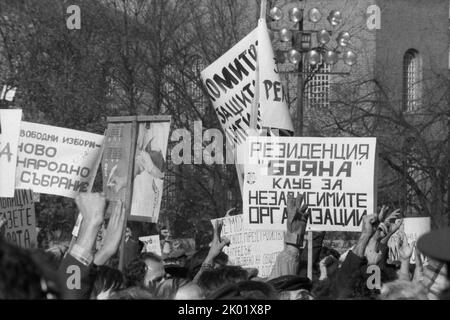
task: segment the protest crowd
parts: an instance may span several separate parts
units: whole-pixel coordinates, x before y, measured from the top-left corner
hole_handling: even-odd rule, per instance
[[[267,1],[262,0],[258,26],[236,43],[237,37],[222,20],[228,10],[218,11],[218,18],[212,24],[225,25],[234,40],[226,41],[216,35],[223,45],[235,44],[227,51],[215,49],[207,67],[198,59],[191,42],[179,43],[189,28],[172,19],[172,12],[178,12],[178,1],[173,9],[168,4],[174,1],[123,1],[106,11],[113,19],[107,26],[107,34],[119,34],[117,45],[127,44],[126,49],[105,46],[94,62],[79,67],[85,56],[71,58],[72,52],[57,41],[78,36],[78,28],[53,27],[48,30],[64,30],[60,37],[48,37],[56,51],[64,51],[63,66],[55,72],[59,77],[44,73],[41,80],[34,79],[41,69],[22,77],[29,86],[43,94],[41,100],[32,95],[18,106],[9,106],[5,99],[7,86],[0,96],[6,108],[0,108],[0,300],[38,300],[51,299],[74,300],[450,300],[450,227],[441,227],[448,224],[450,139],[429,143],[416,132],[417,123],[405,125],[413,134],[400,127],[401,137],[380,121],[391,106],[383,101],[370,120],[364,119],[366,104],[372,104],[372,94],[363,93],[363,109],[347,120],[349,127],[378,127],[374,132],[344,131],[340,122],[322,123],[328,130],[320,133],[314,125],[309,137],[303,130],[303,100],[306,89],[328,99],[328,89],[320,92],[303,83],[303,70],[322,76],[351,74],[331,71],[339,57],[349,68],[356,63],[356,54],[348,48],[350,33],[336,30],[312,32],[317,35],[318,48],[304,51],[303,9],[290,8],[290,16],[297,25],[295,36],[286,28],[284,37],[299,42],[302,53],[292,49],[287,52],[299,70],[285,73],[299,74],[297,98],[292,99],[280,75],[280,51],[275,55],[266,15]],[[177,109],[187,108],[188,100],[174,93],[179,89],[176,80],[195,82],[201,106],[222,127],[203,130],[197,103],[191,102],[196,115],[172,120]],[[36,40],[37,48],[19,55],[22,47],[4,56],[30,56],[30,64],[17,69],[26,71],[46,61],[53,66],[55,57],[46,54],[36,30],[47,30],[33,25],[35,19],[29,19],[29,40],[16,41],[20,44]],[[157,19],[162,24],[180,29],[180,38],[161,30],[150,33],[160,40],[162,36],[173,37],[173,57],[164,57],[162,42],[146,47],[141,44],[149,33],[147,27]],[[84,83],[80,90],[56,98],[51,96],[64,89],[72,89],[68,69],[90,75],[95,64],[101,71],[101,90]],[[36,105],[45,109],[50,99],[71,109],[72,124],[45,118]],[[72,231],[70,244],[58,245],[38,241],[38,233],[53,224],[60,233]],[[127,81],[117,93],[120,101],[130,101],[125,110],[99,108],[115,96],[108,90],[124,81],[111,77],[122,70]],[[415,74],[422,63],[418,52],[408,50],[403,67],[409,77]],[[122,6],[141,7],[147,2],[150,18],[142,23],[145,29],[134,29],[141,22],[138,14],[129,14]],[[206,242],[176,247],[169,230],[178,236],[200,235]],[[92,55],[110,40],[92,36],[96,45],[87,51],[83,41],[76,40],[80,52]],[[404,77],[407,89],[402,95],[416,103],[418,82]],[[331,232],[353,233],[354,241],[339,247],[329,244],[338,239]],[[183,164],[195,169],[199,164],[212,175],[205,176],[194,169],[178,183],[178,172]],[[121,55],[143,49],[142,61],[152,63],[144,67]],[[342,22],[341,12],[332,9],[326,21],[332,29]],[[210,15],[184,4],[199,24]],[[450,125],[448,112],[441,110],[429,118]],[[316,109],[338,122],[329,109],[343,115],[342,108],[332,106]],[[42,207],[52,202],[51,210],[34,212],[40,194],[46,194]],[[316,7],[309,9],[308,19],[315,25],[322,17]],[[349,99],[353,101],[353,89],[377,82],[371,78],[360,85],[349,82]],[[397,196],[392,200],[376,193],[384,184]],[[137,84],[149,83],[150,74],[157,86],[149,86],[151,93],[138,91]],[[167,83],[163,73],[151,73],[154,69],[173,72],[174,84]],[[7,16],[0,15],[0,34],[6,44],[1,22],[13,31]],[[167,189],[167,181],[186,191],[182,197]],[[171,16],[153,16],[158,4],[164,6]],[[73,217],[78,213],[77,221],[63,224],[53,218],[58,213],[68,221]],[[206,221],[212,233],[203,235],[196,226]],[[123,35],[139,34],[135,49]],[[214,206],[185,206],[210,198]],[[336,48],[326,47],[331,35],[338,34]],[[182,69],[195,69],[195,76],[177,76]],[[397,149],[395,162],[385,155],[392,153],[386,141]],[[127,30],[119,31],[109,28],[120,24],[123,15]],[[134,102],[138,96],[145,99],[145,111]],[[429,152],[428,143],[440,152],[449,146],[447,154]],[[189,49],[185,59],[176,56],[182,47]],[[407,123],[401,111],[399,120],[391,120],[394,125]],[[93,30],[104,23],[92,15]],[[119,53],[117,59],[105,60],[108,52]],[[193,141],[187,122],[194,118]],[[90,94],[103,94],[96,106]],[[161,203],[163,198],[175,204],[165,209]],[[71,105],[68,97],[78,100],[82,108]],[[395,180],[377,181],[395,172]],[[298,104],[294,124],[291,104]],[[81,9],[73,4],[73,15],[78,17]],[[413,146],[412,140],[422,142],[427,148]],[[310,62],[310,67],[303,67],[304,53]],[[378,157],[382,158],[390,171],[378,164]],[[271,12],[272,19],[282,10],[276,7]],[[198,36],[214,34],[209,27]],[[88,109],[98,109],[98,117],[89,114]],[[232,6],[246,1],[223,1]],[[321,72],[325,63],[330,67],[328,74]],[[207,185],[221,186],[210,193]],[[195,68],[183,64],[195,59]],[[29,7],[25,5],[13,12],[19,13]],[[415,155],[420,151],[425,154],[423,160]],[[336,124],[341,131],[328,131]],[[82,30],[80,39],[91,32]],[[52,197],[66,197],[60,203]],[[224,200],[219,207],[214,198]],[[159,52],[150,57],[151,48]],[[134,22],[127,24],[128,13]],[[13,34],[11,42],[21,39]],[[213,9],[223,2],[214,1]],[[84,1],[85,9],[93,1]],[[142,79],[132,77],[143,72]],[[41,10],[52,6],[40,4]],[[73,59],[72,69],[66,66]],[[182,185],[195,179],[199,182]]]
[[[81,193],[76,199],[76,203],[83,218],[76,241],[66,252],[44,251],[36,249],[21,249],[0,238],[0,299],[212,299],[267,300],[358,299],[450,299],[446,267],[450,260],[448,254],[450,239],[448,229],[434,231],[419,238],[417,244],[409,245],[404,232],[400,247],[398,263],[389,263],[387,241],[402,225],[401,212],[397,210],[390,212],[384,205],[378,213],[364,216],[360,235],[356,245],[342,255],[322,245],[323,233],[315,237],[313,247],[314,270],[312,281],[304,275],[306,263],[301,259],[308,216],[308,211],[301,195],[296,198],[290,196],[287,201],[288,218],[284,250],[279,253],[268,278],[258,278],[258,270],[227,264],[228,257],[222,250],[231,243],[229,239],[220,237],[221,224],[216,224],[214,236],[209,248],[204,248],[187,257],[182,254],[177,257],[163,257],[150,252],[141,253],[132,258],[121,271],[111,266],[111,259],[118,251],[125,221],[124,212],[118,204],[113,211],[105,233],[104,244],[98,251],[93,251],[99,227],[105,218],[106,201],[104,195],[97,193]],[[376,265],[380,271],[381,286],[370,285],[371,272],[367,272]],[[428,264],[424,265],[419,251],[430,257]],[[415,255],[415,265],[409,264],[413,251]],[[7,222],[2,218],[0,226]]]

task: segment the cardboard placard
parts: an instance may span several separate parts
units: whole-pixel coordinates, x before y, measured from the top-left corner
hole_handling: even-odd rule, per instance
[[[156,254],[160,256],[162,255],[161,249],[160,236],[158,235],[153,235],[151,236],[139,237],[139,240],[143,242],[144,246],[142,252],[151,252]]]
[[[305,137],[250,137],[248,144],[248,158],[245,170],[243,206],[244,222],[250,230],[286,230],[287,211],[286,206],[287,197],[289,193],[295,196],[299,193],[303,195],[311,213],[307,227],[307,231],[347,231],[360,232],[363,215],[374,212],[376,202],[375,173],[376,145],[376,138],[327,138]]]
[[[16,190],[15,193],[14,198],[0,198],[0,216],[4,216],[6,220],[5,231],[5,239],[9,242],[23,248],[33,248],[37,247],[37,238],[36,221],[32,190]]]
[[[221,233],[221,237],[227,237],[231,242],[229,246],[222,250],[229,256],[229,264],[241,266],[247,268],[258,268],[258,277],[265,278],[269,276],[277,256],[284,248],[284,234],[282,231],[264,230],[250,230],[243,224],[243,214],[211,220],[214,227],[215,221],[221,221],[223,225]]]
[[[1,109],[0,112],[0,184],[0,197],[14,197],[16,167],[18,150],[20,127],[22,115],[22,110],[18,109],[6,110]]]
[[[80,192],[87,192],[91,190],[101,157],[104,136],[75,130],[26,122],[22,122],[18,150],[16,177],[16,188],[30,189],[34,192],[57,195],[73,198]]]

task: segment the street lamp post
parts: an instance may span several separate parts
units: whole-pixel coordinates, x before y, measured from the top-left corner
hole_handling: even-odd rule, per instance
[[[301,54],[300,60],[298,64],[298,73],[299,71],[297,82],[297,91],[296,112],[298,115],[297,124],[298,122],[297,136],[303,136],[303,125],[304,121],[303,119],[304,103],[303,105],[304,97],[304,89],[303,66],[303,54]],[[301,10],[302,17],[298,23],[299,25],[298,31],[299,30],[300,39],[302,39],[304,23],[303,16],[303,10]]]
[[[319,31],[310,30],[304,31],[304,10],[294,7],[289,10],[289,15],[290,21],[298,24],[298,30],[292,30],[285,28],[277,30],[280,34],[280,38],[284,42],[294,39],[294,44],[296,48],[289,50],[288,57],[291,63],[298,64],[297,68],[298,72],[284,72],[287,73],[297,73],[297,91],[295,131],[297,136],[303,136],[304,132],[304,99],[305,83],[304,74],[317,74],[321,67],[325,63],[333,65],[338,61],[339,48],[346,48],[350,40],[350,35],[347,31],[340,32],[337,38],[338,47],[331,49],[326,47],[327,43],[331,40],[331,33],[327,30],[323,29]],[[308,262],[307,275],[312,281],[313,237],[313,232],[309,231],[307,235],[308,251]],[[331,26],[335,27],[340,24],[342,20],[342,16],[340,12],[336,10],[332,10],[327,18]],[[341,54],[344,63],[351,66],[356,63],[356,55],[352,50],[347,50]],[[308,13],[308,18],[312,23],[316,23],[320,21],[322,15],[317,8],[311,8]],[[275,21],[282,19],[283,13],[281,9],[277,7],[273,7],[270,11],[271,18]],[[314,72],[304,71],[305,55],[306,52],[306,62],[314,66],[320,63],[319,69]],[[314,32],[317,36],[318,47],[311,49],[311,36]],[[341,72],[329,72],[324,74],[349,74]],[[277,57],[281,57],[278,53]]]
[[[297,71],[281,71],[281,73],[298,73],[297,82],[296,121],[295,129],[297,136],[303,136],[304,132],[304,102],[305,80],[304,75],[326,74],[343,75],[348,75],[348,72],[320,72],[320,67],[325,64],[333,65],[337,63],[340,54],[344,63],[351,66],[356,63],[356,54],[351,50],[346,48],[350,42],[350,34],[346,31],[340,32],[336,38],[337,48],[329,48],[327,45],[331,39],[332,32],[325,29],[317,30],[304,30],[304,10],[294,7],[289,10],[289,18],[291,22],[298,24],[298,28],[294,29],[283,28],[279,29],[272,29],[280,34],[280,38],[282,42],[293,41],[293,48],[287,52],[288,59],[292,64],[297,65]],[[329,24],[334,28],[338,26],[342,21],[342,15],[340,11],[332,10],[327,17]],[[318,8],[311,8],[308,12],[308,17],[309,21],[315,24],[321,20],[322,15]],[[275,6],[270,10],[269,14],[273,21],[280,21],[283,17],[283,12],[280,8]],[[304,71],[305,61],[308,65],[315,66],[321,63],[316,71]],[[318,46],[311,49],[312,38],[312,34],[316,34]],[[276,57],[280,58],[280,49]]]

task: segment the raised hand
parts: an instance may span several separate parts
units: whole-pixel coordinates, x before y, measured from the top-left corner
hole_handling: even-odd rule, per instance
[[[81,214],[82,214],[83,220],[86,224],[91,224],[96,226],[100,226],[103,223],[106,204],[106,200],[103,194],[97,193],[81,193],[74,199]]]
[[[372,236],[376,232],[378,225],[378,214],[372,214],[363,216],[362,227],[362,231],[359,239],[353,250],[352,250],[355,255],[361,258],[365,256],[366,246],[367,248],[368,243]]]
[[[287,223],[287,231],[285,237],[285,241],[286,243],[295,245],[300,247],[303,243],[303,239],[305,234],[307,223],[310,213],[307,209],[309,208],[306,203],[302,205],[304,198],[301,194],[298,194],[296,198],[289,194],[287,200],[287,212],[288,216]]]
[[[320,276],[319,280],[323,280],[331,276],[337,271],[339,262],[333,255],[328,255],[320,261],[319,266],[320,272]]]
[[[368,236],[370,237],[374,234],[377,229],[379,220],[378,221],[378,216],[375,214],[370,214],[372,215],[367,215],[363,217],[362,228],[362,235]]]
[[[383,222],[385,219],[386,215],[388,211],[388,206],[384,205],[381,208],[379,213],[377,217],[378,219],[378,221]]]
[[[403,222],[403,219],[397,219],[394,223],[390,223],[389,226],[386,226],[387,231],[385,234],[385,235],[381,241],[381,243],[386,244],[387,244],[392,235],[399,230]]]
[[[423,263],[421,255],[416,245],[416,241],[415,240],[412,244],[413,246],[415,257],[415,264],[416,264],[414,272],[413,281],[421,281],[423,277]]]
[[[370,239],[366,247],[365,252],[365,257],[367,258],[368,264],[369,265],[375,265],[379,263],[383,256],[383,252],[379,249],[378,245],[379,243],[379,237],[375,235],[370,238]]]
[[[223,226],[223,222],[215,220],[214,230],[214,234],[213,239],[211,243],[210,248],[208,255],[208,258],[212,260],[213,259],[217,257],[223,249],[224,247],[230,244],[230,240],[229,239],[225,237],[221,239],[220,235]]]
[[[400,218],[402,214],[399,208],[395,210],[387,216],[387,218],[383,220],[383,222],[391,224],[395,222],[396,220]]]
[[[116,253],[119,247],[123,232],[125,221],[125,210],[123,210],[123,205],[122,201],[116,201],[105,234],[102,248],[99,250],[95,256],[94,263],[97,265],[101,265],[105,264],[108,259]]]
[[[304,232],[305,226],[306,228],[307,221],[309,217],[308,206],[305,204],[302,205],[304,198],[301,194],[299,194],[295,199],[293,195],[288,195],[287,203],[288,223],[287,228],[289,232],[294,233],[299,233]]]
[[[413,252],[413,247],[408,244],[407,237],[405,233],[403,232],[401,232],[401,237],[399,245],[399,256],[400,260],[407,261],[409,262]]]

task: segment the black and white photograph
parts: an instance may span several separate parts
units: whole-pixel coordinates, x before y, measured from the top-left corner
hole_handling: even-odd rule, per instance
[[[450,0],[0,0],[0,311],[13,308],[3,302],[20,300],[24,307],[31,301],[60,300],[55,306],[76,301],[96,305],[95,300],[144,300],[153,312],[161,312],[170,318],[191,319],[255,317],[274,318],[309,307],[326,311],[346,310],[363,301],[416,300],[450,300]],[[326,306],[333,300],[353,304]],[[391,306],[402,314],[405,307]],[[142,309],[119,306],[123,310]]]

